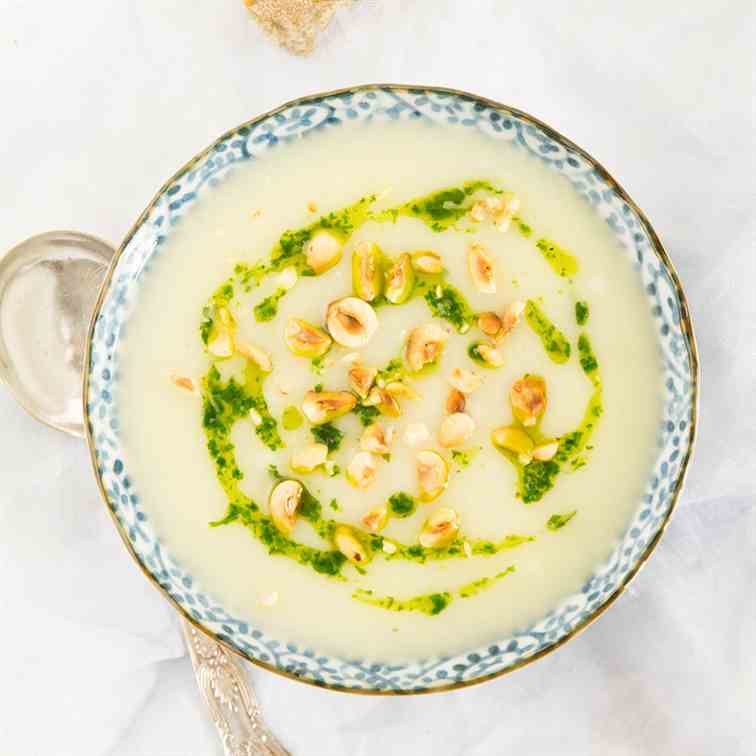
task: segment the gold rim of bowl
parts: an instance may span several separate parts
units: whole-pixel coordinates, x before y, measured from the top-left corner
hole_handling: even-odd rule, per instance
[[[347,87],[298,97],[253,118],[226,132],[186,163],[163,184],[129,230],[115,253],[101,287],[89,326],[85,347],[85,358],[83,374],[83,406],[85,435],[96,480],[103,501],[127,550],[147,578],[190,624],[244,660],[278,675],[319,688],[362,695],[421,695],[462,689],[511,673],[557,650],[592,624],[613,604],[649,559],[667,528],[685,481],[697,434],[700,372],[697,346],[688,303],[677,272],[662,243],[645,214],[599,161],[548,124],[520,109],[462,90],[431,85],[375,83]],[[685,335],[691,367],[691,416],[688,450],[680,464],[680,470],[666,516],[657,533],[646,547],[638,562],[600,607],[574,627],[567,635],[530,657],[521,660],[502,670],[465,681],[457,681],[420,690],[380,690],[358,689],[317,682],[283,670],[247,655],[205,627],[165,590],[140,561],[110,506],[98,468],[90,424],[87,398],[91,357],[91,344],[95,324],[111,282],[113,273],[127,245],[165,191],[178,179],[209,154],[216,144],[225,140],[242,128],[252,126],[291,107],[332,96],[382,89],[403,91],[414,90],[433,91],[465,97],[481,102],[494,109],[507,111],[535,125],[553,139],[579,154],[597,169],[602,177],[639,217],[652,243],[654,250],[670,275],[680,304],[680,327]]]

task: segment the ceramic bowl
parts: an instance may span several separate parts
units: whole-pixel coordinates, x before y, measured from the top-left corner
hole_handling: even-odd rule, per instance
[[[649,221],[618,184],[591,156],[551,128],[521,111],[469,94],[440,88],[373,85],[304,97],[258,117],[226,133],[177,172],[157,193],[120,246],[105,282],[90,326],[84,388],[87,436],[100,488],[126,545],[147,576],[192,623],[250,661],[304,682],[347,691],[382,693],[415,693],[459,687],[495,677],[539,658],[576,635],[612,603],[651,554],[665,528],[682,485],[695,434],[698,373],[697,355],[689,312],[678,277]],[[149,262],[199,198],[222,182],[239,164],[271,150],[281,151],[313,130],[338,130],[347,121],[393,120],[398,122],[425,119],[457,129],[474,129],[491,140],[509,143],[537,157],[552,170],[568,178],[572,188],[608,225],[631,260],[647,298],[663,359],[665,397],[656,458],[643,495],[622,539],[581,589],[535,623],[495,642],[455,656],[388,665],[375,658],[337,658],[291,642],[290,638],[268,636],[245,617],[234,616],[185,569],[166,548],[141,502],[139,480],[131,476],[122,454],[116,384],[118,380],[119,344],[140,283],[149,273]]]

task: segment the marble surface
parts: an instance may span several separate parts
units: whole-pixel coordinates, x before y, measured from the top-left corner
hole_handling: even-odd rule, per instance
[[[486,756],[504,754],[747,756],[756,742],[753,643],[756,632],[756,422],[755,174],[753,50],[754,10],[745,0],[696,8],[680,3],[545,3],[361,0],[339,13],[310,60],[295,59],[271,45],[247,16],[240,0],[31,3],[0,0],[0,153],[4,170],[0,190],[0,250],[46,228],[76,228],[118,242],[158,186],[184,161],[229,127],[297,95],[371,80],[439,84],[467,89],[522,108],[554,125],[601,160],[647,212],[677,265],[691,303],[704,367],[700,435],[688,486],[660,548],[624,597],[591,628],[558,652],[513,675],[464,691],[419,698],[367,699],[311,689],[257,670],[250,671],[271,725],[295,756]],[[0,753],[12,756],[203,756],[221,753],[199,698],[173,613],[128,560],[99,500],[83,444],[38,425],[0,391],[0,647],[4,652],[0,690]]]

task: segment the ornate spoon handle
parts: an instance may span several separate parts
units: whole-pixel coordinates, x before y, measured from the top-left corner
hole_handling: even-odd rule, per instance
[[[221,645],[197,630],[184,619],[182,623],[197,682],[222,742],[225,756],[290,756],[266,727],[255,695],[239,665]]]

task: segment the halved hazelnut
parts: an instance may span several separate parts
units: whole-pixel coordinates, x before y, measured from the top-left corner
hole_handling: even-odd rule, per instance
[[[377,472],[377,462],[375,457],[372,453],[364,451],[359,451],[353,458],[347,467],[346,476],[348,481],[356,487],[362,489],[366,488],[374,482]]]
[[[325,463],[328,455],[328,448],[325,444],[317,443],[311,443],[293,454],[290,460],[290,466],[295,472],[302,473],[309,473]]]
[[[459,517],[456,511],[448,507],[441,507],[428,518],[418,538],[420,545],[426,548],[441,548],[450,544],[455,540],[459,531]]]
[[[238,354],[257,365],[263,372],[270,372],[273,366],[270,356],[262,349],[253,345],[238,337],[235,340],[235,349]]]
[[[449,334],[438,324],[432,322],[412,329],[408,336],[405,347],[405,358],[412,371],[417,372],[427,364],[435,363],[440,356]]]
[[[478,317],[477,325],[483,333],[490,337],[496,337],[502,329],[502,320],[495,312],[483,312]]]
[[[439,254],[430,250],[422,250],[411,253],[412,266],[419,272],[429,274],[438,274],[444,271],[443,260]]]
[[[370,533],[378,533],[384,528],[388,520],[388,512],[387,507],[384,505],[375,508],[370,511],[362,518],[362,522]]]
[[[512,426],[506,426],[494,430],[491,437],[492,442],[496,447],[513,453],[517,455],[519,460],[522,464],[526,464],[530,462],[533,455],[534,443],[527,433],[520,428]]]
[[[449,382],[454,388],[464,394],[468,394],[472,393],[482,385],[483,379],[478,375],[472,371],[460,368],[455,368],[450,375]]]
[[[354,292],[362,299],[368,302],[375,300],[383,292],[382,253],[378,245],[364,240],[355,248],[352,254],[352,276]]]
[[[373,368],[366,368],[358,362],[353,364],[348,373],[348,380],[350,388],[362,398],[366,399],[373,384],[378,371]]]
[[[303,487],[297,480],[285,480],[278,483],[273,489],[270,495],[269,504],[271,518],[277,529],[286,535],[290,534],[294,527],[297,512],[301,503]]]
[[[525,426],[535,426],[543,415],[547,405],[547,394],[545,381],[540,376],[527,375],[512,384],[509,394],[510,402],[514,416]]]
[[[376,422],[364,429],[360,441],[360,447],[363,451],[378,454],[389,454],[390,448],[391,434],[387,433],[382,425]]]
[[[475,430],[475,423],[471,416],[463,412],[457,412],[444,418],[441,424],[438,435],[439,444],[445,448],[453,448],[461,446],[464,442],[468,440]]]
[[[330,304],[327,309],[326,322],[329,331],[333,339],[341,345],[352,349],[364,347],[372,337],[378,326],[377,316],[370,304],[356,297],[346,297]]]
[[[446,412],[451,415],[455,413],[459,413],[464,412],[466,404],[465,394],[455,388],[451,388],[446,401],[445,408]]]
[[[351,411],[357,405],[357,398],[349,391],[325,392],[307,391],[305,394],[302,406],[302,411],[311,423],[317,425],[328,422],[344,415]]]
[[[176,374],[171,374],[171,381],[178,387],[195,394],[199,392],[197,383],[193,378]]]
[[[295,318],[289,318],[285,328],[285,341],[291,352],[298,356],[313,358],[321,357],[330,349],[332,342],[331,337],[321,329],[301,319]]]
[[[487,214],[486,204],[482,201],[477,201],[479,202],[474,203],[472,207],[469,212],[469,217],[472,221],[477,223],[483,221]]]
[[[337,238],[327,231],[319,231],[305,244],[304,253],[308,266],[318,275],[325,272],[334,266],[340,261],[342,254],[342,244]]]
[[[419,489],[419,498],[425,502],[433,501],[441,494],[448,484],[448,466],[444,458],[434,451],[425,450],[418,452],[416,458],[416,467]]]
[[[559,442],[555,440],[549,442],[543,443],[537,446],[533,449],[532,456],[535,459],[541,461],[549,461],[555,456],[559,448]]]
[[[473,282],[478,290],[484,293],[495,293],[497,288],[495,279],[494,260],[481,244],[477,243],[471,243],[468,248],[467,256],[468,266]]]
[[[385,296],[388,301],[393,304],[401,304],[408,300],[412,293],[415,281],[415,275],[412,263],[411,256],[407,253],[402,253],[394,264],[386,271],[385,278]]]
[[[368,555],[367,551],[351,527],[344,525],[340,525],[335,528],[333,539],[338,550],[351,562],[355,564],[365,564],[368,560]]]

